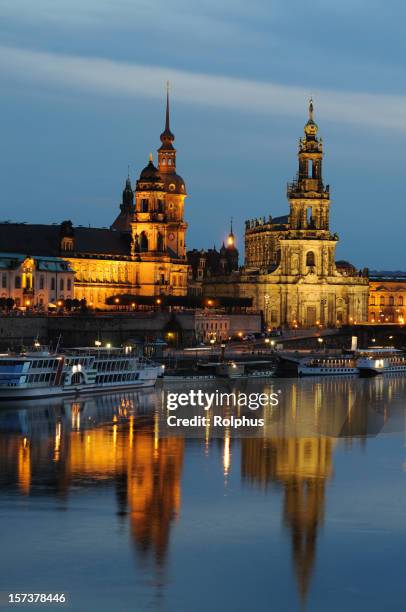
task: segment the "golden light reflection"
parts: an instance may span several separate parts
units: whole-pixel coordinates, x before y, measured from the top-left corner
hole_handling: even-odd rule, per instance
[[[60,457],[61,439],[61,424],[59,421],[56,426],[55,436],[54,453],[54,461],[58,461]]]
[[[225,477],[227,478],[230,469],[231,461],[230,437],[230,432],[228,428],[225,431],[223,451],[223,472]]]
[[[30,491],[31,479],[31,466],[30,447],[28,441],[25,436],[19,447],[18,456],[18,481],[19,487],[21,491],[24,495],[28,495]]]

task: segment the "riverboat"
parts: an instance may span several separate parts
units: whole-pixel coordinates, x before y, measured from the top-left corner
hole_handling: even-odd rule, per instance
[[[372,347],[358,352],[357,365],[360,375],[364,377],[388,373],[406,373],[406,354],[404,351],[390,347]]]
[[[90,393],[103,393],[119,390],[154,386],[158,377],[163,375],[163,366],[133,354],[132,347],[116,348],[89,348],[85,347],[62,352],[51,353],[47,350],[38,350],[16,354],[9,353],[0,355],[0,400],[33,399],[60,396],[73,396]]]
[[[356,360],[352,355],[332,356],[323,356],[311,357],[303,359],[298,363],[298,376],[315,376],[358,375],[358,370]]]

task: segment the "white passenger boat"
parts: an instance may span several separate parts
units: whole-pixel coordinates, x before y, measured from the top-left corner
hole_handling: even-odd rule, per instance
[[[311,357],[303,359],[298,363],[298,376],[315,376],[358,375],[358,370],[356,361],[352,355],[345,355],[341,356],[323,356]]]
[[[357,361],[357,366],[361,376],[373,376],[386,373],[406,373],[406,354],[404,351],[390,347],[376,347],[359,351]]]
[[[17,354],[0,354],[0,400],[32,399],[59,396],[73,396],[89,393],[104,393],[117,390],[154,386],[158,376],[163,376],[163,366],[133,354],[131,347],[116,349],[98,347],[100,348],[80,348],[69,351],[57,353],[41,350]]]

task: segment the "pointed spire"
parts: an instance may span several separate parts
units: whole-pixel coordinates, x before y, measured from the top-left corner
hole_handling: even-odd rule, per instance
[[[165,128],[163,132],[160,137],[162,144],[162,148],[173,148],[172,144],[175,138],[173,134],[170,129],[170,115],[169,92],[169,81],[167,81],[166,88],[166,103],[165,124]]]
[[[149,162],[153,163],[153,155],[151,151],[149,157]]]
[[[230,224],[230,232],[227,239],[227,247],[234,247],[235,245],[235,239],[233,231],[233,217],[231,217]]]
[[[166,113],[165,130],[166,132],[170,132],[170,120],[169,101],[169,81],[167,81],[166,100]]]
[[[310,97],[309,102],[309,120],[314,120],[314,115],[313,117],[314,110],[313,101],[312,97]]]
[[[318,131],[318,127],[314,120],[314,108],[312,96],[309,100],[309,104],[308,109],[309,117],[307,122],[305,125],[304,130],[306,135],[306,139],[310,137],[311,141],[315,139]]]

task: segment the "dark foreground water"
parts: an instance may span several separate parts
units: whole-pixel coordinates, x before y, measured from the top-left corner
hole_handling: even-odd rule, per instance
[[[240,437],[228,429],[215,433],[207,428],[198,439],[176,435],[164,426],[166,412],[161,389],[81,400],[26,404],[22,410],[5,405],[0,412],[0,588],[3,602],[9,592],[67,592],[70,609],[77,611],[133,611],[156,610],[176,612],[271,610],[275,612],[303,610],[324,612],[402,610],[405,604],[406,513],[405,378],[378,378],[369,380],[273,380],[271,387],[280,391],[280,405],[266,413],[266,426],[253,437]],[[270,390],[270,386],[258,381],[241,387],[249,391]],[[45,609],[64,609],[49,604]]]

